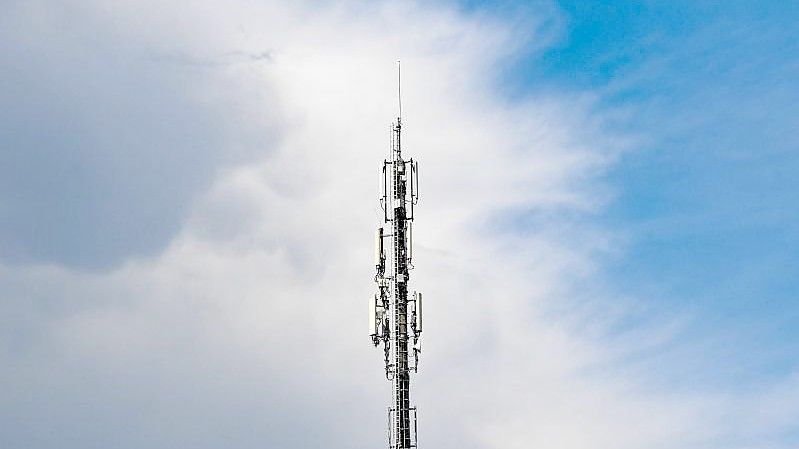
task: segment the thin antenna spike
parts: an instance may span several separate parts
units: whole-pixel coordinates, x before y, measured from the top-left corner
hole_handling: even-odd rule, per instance
[[[401,61],[397,60],[398,78],[398,105],[399,109],[398,114],[398,121],[401,120],[402,114],[402,110],[401,89]]]

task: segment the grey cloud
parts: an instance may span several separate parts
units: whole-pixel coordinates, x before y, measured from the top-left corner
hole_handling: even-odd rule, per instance
[[[57,8],[44,19],[32,11],[12,8],[0,23],[0,175],[0,258],[8,263],[51,263],[86,269],[106,269],[131,257],[158,254],[178,231],[192,202],[208,187],[220,167],[239,162],[268,151],[274,144],[275,133],[250,132],[242,116],[251,105],[245,94],[237,99],[234,85],[225,105],[195,87],[223,89],[225,83],[213,67],[183,65],[146,55],[159,51],[104,30],[82,22],[80,15],[68,14]],[[234,53],[222,59],[268,59],[269,53]],[[269,98],[257,98],[268,104]]]

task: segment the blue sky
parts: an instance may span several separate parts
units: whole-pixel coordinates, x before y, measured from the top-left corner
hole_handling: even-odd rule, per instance
[[[387,385],[382,378],[382,356],[371,351],[363,324],[372,287],[371,253],[378,171],[395,105],[393,61],[403,59],[404,145],[421,166],[423,196],[416,225],[413,282],[427,297],[424,367],[417,379],[422,447],[602,449],[794,449],[799,441],[799,330],[799,136],[799,41],[795,37],[799,5],[789,2],[617,1],[259,2],[128,2],[40,1],[12,1],[0,19],[0,377],[0,446],[33,448],[316,447],[334,440],[343,448],[383,445]]]
[[[612,123],[640,140],[606,175],[616,199],[596,219],[624,235],[623,254],[607,268],[618,294],[636,296],[662,312],[689,311],[694,317],[682,337],[684,347],[706,338],[716,342],[706,368],[691,379],[731,387],[744,383],[765,382],[796,371],[799,270],[799,141],[795,131],[799,122],[799,43],[793,30],[799,19],[799,5],[792,2],[686,2],[558,1],[558,10],[545,26],[553,44],[506,68],[502,82],[511,99],[554,89],[597,93],[601,113],[619,113]],[[469,7],[493,7],[481,2],[472,2]],[[500,10],[515,6],[511,3],[502,3]]]

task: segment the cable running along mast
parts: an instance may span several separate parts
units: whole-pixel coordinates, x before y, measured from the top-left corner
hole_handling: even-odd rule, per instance
[[[417,372],[420,349],[419,339],[422,329],[422,294],[414,292],[409,299],[408,289],[409,273],[412,268],[412,224],[414,217],[414,206],[418,201],[418,165],[413,159],[403,160],[401,152],[401,116],[400,73],[398,67],[398,95],[399,115],[391,130],[391,160],[383,160],[382,194],[380,202],[383,213],[383,225],[376,232],[375,258],[377,293],[371,301],[369,324],[371,340],[375,346],[383,345],[386,377],[393,384],[393,401],[388,410],[388,449],[408,449],[417,447],[416,408],[410,405],[410,375]]]

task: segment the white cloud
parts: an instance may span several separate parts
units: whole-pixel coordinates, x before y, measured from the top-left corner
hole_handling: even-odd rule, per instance
[[[368,447],[383,444],[388,383],[383,380],[381,354],[370,348],[365,326],[366,300],[372,293],[371,236],[377,221],[378,171],[388,145],[388,126],[395,113],[394,59],[404,60],[405,151],[421,162],[421,199],[416,226],[414,287],[426,293],[426,326],[421,374],[417,377],[421,445],[428,447],[526,448],[530,447],[587,448],[702,447],[720,431],[702,424],[703,417],[719,413],[719,402],[711,397],[658,393],[615,367],[620,355],[640,346],[608,338],[604,323],[614,318],[573,301],[579,290],[601,291],[594,279],[597,261],[613,247],[616,236],[572,217],[601,208],[608,199],[598,177],[625,141],[608,133],[590,112],[591,98],[556,96],[511,104],[491,94],[497,65],[520,47],[512,30],[496,20],[413,3],[282,4],[243,2],[89,4],[67,7],[87,27],[83,34],[143,49],[166,73],[190,67],[198,76],[182,94],[236,117],[223,123],[225,152],[260,143],[271,146],[257,161],[220,170],[211,187],[195,202],[179,233],[158,257],[131,260],[109,273],[83,273],[56,266],[5,266],[0,273],[7,283],[0,304],[14,322],[5,335],[0,375],[9,393],[0,400],[2,442],[10,447]],[[531,212],[545,217],[527,229],[497,224]],[[587,314],[578,319],[557,310]]]

